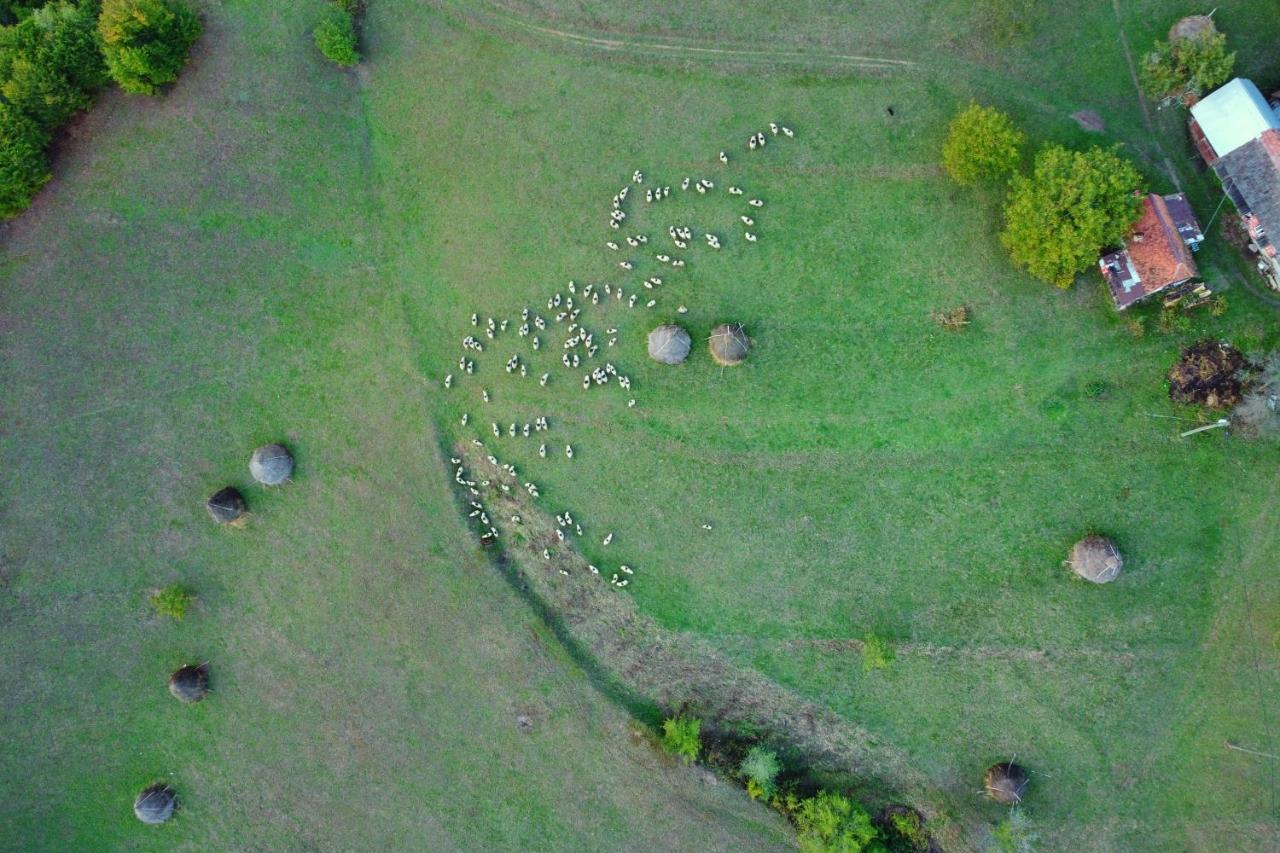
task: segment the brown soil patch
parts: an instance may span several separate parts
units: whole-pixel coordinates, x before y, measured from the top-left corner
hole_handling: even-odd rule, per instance
[[[1098,113],[1092,110],[1085,109],[1071,113],[1071,117],[1082,129],[1092,132],[1103,132],[1106,128],[1105,122]]]
[[[1216,28],[1211,17],[1204,15],[1193,15],[1182,18],[1169,29],[1169,42],[1194,38],[1204,33],[1216,33]]]

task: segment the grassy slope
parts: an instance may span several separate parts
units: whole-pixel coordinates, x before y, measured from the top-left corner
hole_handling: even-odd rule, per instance
[[[1175,115],[1157,115],[1161,146],[1145,133],[1109,6],[1088,3],[997,65],[957,18],[908,8],[895,17],[824,8],[847,27],[760,7],[739,16],[687,5],[662,21],[644,5],[548,4],[535,20],[566,30],[671,37],[690,43],[786,46],[789,39],[921,60],[921,72],[876,79],[753,69],[736,73],[562,53],[563,44],[496,23],[522,45],[460,32],[419,9],[380,9],[374,20],[386,43],[371,92],[380,149],[397,178],[389,213],[401,219],[403,277],[424,283],[409,305],[425,374],[435,380],[451,368],[471,310],[511,318],[523,304],[537,308],[563,281],[616,279],[600,222],[609,196],[637,166],[661,183],[703,173],[758,189],[770,200],[757,247],[733,246],[717,257],[693,251],[686,285],[668,286],[661,311],[603,314],[622,330],[622,348],[610,357],[638,379],[639,409],[626,413],[613,395],[583,395],[565,374],[551,396],[502,375],[496,363],[520,346],[505,344],[443,405],[452,419],[467,410],[481,425],[549,415],[579,448],[575,462],[538,460],[526,441],[505,452],[540,482],[553,507],[574,509],[594,536],[619,532],[611,551],[587,549],[593,560],[639,565],[634,595],[666,624],[716,637],[726,649],[909,749],[944,788],[972,790],[984,762],[1014,754],[1044,773],[1029,810],[1048,843],[1132,849],[1206,845],[1215,832],[1247,847],[1277,834],[1274,767],[1223,749],[1225,738],[1274,752],[1275,625],[1274,450],[1223,441],[1177,442],[1174,431],[1159,380],[1182,340],[1153,334],[1136,342],[1107,311],[1097,284],[1059,294],[1010,272],[994,239],[993,207],[949,186],[935,166],[944,120],[972,95],[1009,107],[1042,138],[1086,142],[1067,115],[1086,106],[1104,114],[1112,141],[1126,141],[1161,189],[1164,156],[1199,200],[1212,188],[1189,167]],[[758,348],[741,371],[713,371],[703,358],[672,372],[645,363],[642,333],[684,301],[695,339],[724,318],[747,322]],[[1132,569],[1121,583],[1099,591],[1069,581],[1059,565],[1072,539],[1091,526],[1116,535]],[[1250,346],[1276,343],[1275,319],[1238,292],[1227,318],[1197,317],[1194,333],[1233,336]],[[803,139],[720,169],[713,156],[773,115],[795,123]],[[856,655],[809,641],[854,639],[873,629],[907,643],[891,671],[864,678]],[[654,235],[669,221],[726,222],[732,207],[719,199],[682,210],[671,203],[643,225]],[[1147,44],[1180,9],[1121,9],[1134,44]],[[937,331],[928,312],[962,302],[975,309],[975,325],[959,337]],[[1237,273],[1230,254],[1209,248],[1204,267],[1219,285]],[[1258,3],[1222,10],[1223,27],[1259,20]],[[1100,401],[1084,394],[1090,380],[1110,383]],[[478,403],[479,383],[497,391],[491,408]],[[863,37],[871,21],[892,21],[885,33]],[[1241,49],[1259,44],[1256,30],[1242,34]],[[1246,59],[1244,72],[1275,70]],[[554,365],[557,347],[534,363]]]
[[[307,43],[314,2],[272,6],[243,2],[207,8],[207,33],[180,85],[162,101],[105,96],[58,159],[59,179],[3,237],[3,528],[0,575],[0,847],[15,849],[174,848],[460,849],[733,847],[786,840],[780,823],[727,787],[705,788],[631,740],[624,715],[587,687],[584,676],[468,544],[449,499],[421,381],[406,359],[398,280],[386,273],[378,228],[379,191],[355,80],[320,64]],[[243,531],[216,530],[203,514],[203,498],[226,481],[246,487],[248,450],[284,436],[299,455],[298,481],[281,491],[247,490],[255,515]],[[159,831],[139,826],[128,811],[134,792],[157,777],[173,781],[184,800],[180,819]],[[163,689],[167,671],[193,659],[213,662],[215,695],[199,707],[179,707]],[[146,589],[172,581],[185,582],[202,595],[197,612],[181,625],[155,620],[145,602]],[[516,714],[534,718],[532,734],[518,731]]]

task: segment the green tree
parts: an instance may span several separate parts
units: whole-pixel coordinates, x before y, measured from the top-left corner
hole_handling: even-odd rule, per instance
[[[332,5],[326,9],[325,14],[315,28],[314,35],[315,44],[319,50],[327,59],[342,67],[354,66],[359,63],[358,42],[353,10],[339,5]]]
[[[49,179],[50,175],[45,149],[49,136],[37,123],[10,105],[0,101],[0,219],[7,219],[17,215],[28,206],[31,199]]]
[[[878,833],[867,812],[843,795],[829,791],[823,791],[813,797],[804,799],[797,804],[792,814],[799,836],[800,850],[809,853],[860,853],[877,839]]]
[[[1017,169],[1021,158],[1021,148],[1026,138],[1007,115],[994,107],[986,107],[973,103],[954,117],[950,125],[942,150],[942,163],[949,175],[959,184],[971,185],[983,180],[999,179]]]
[[[1096,264],[1100,248],[1122,242],[1137,219],[1141,203],[1136,194],[1143,182],[1134,166],[1114,151],[1094,147],[1085,152],[1073,151],[1057,145],[1047,145],[1036,154],[1031,175],[1014,175],[1004,210],[1005,226],[1000,236],[1014,263],[1039,279],[1063,288],[1069,287],[1076,275]]]
[[[751,748],[740,766],[740,772],[747,781],[747,787],[753,798],[762,797],[767,799],[773,796],[777,788],[776,779],[782,768],[776,753],[762,746],[757,745]]]
[[[1177,39],[1171,42],[1156,42],[1151,52],[1143,57],[1140,69],[1140,79],[1143,90],[1152,99],[1165,102],[1184,99],[1190,95],[1201,95],[1216,88],[1230,78],[1234,67],[1235,53],[1226,51],[1226,35],[1212,30],[1205,30],[1191,37]]]
[[[98,24],[104,58],[110,75],[125,91],[142,94],[154,94],[160,86],[176,81],[186,61],[189,48],[199,36],[202,27],[195,12],[178,0],[104,0]]]
[[[663,745],[671,753],[681,757],[687,762],[695,761],[701,751],[700,732],[701,720],[681,715],[663,721]]]
[[[96,15],[91,5],[79,6],[68,3],[50,3],[11,27],[0,28],[0,93],[6,101],[34,120],[47,131],[52,131],[69,119],[72,114],[89,106],[94,93],[107,81],[106,72],[95,33]]]

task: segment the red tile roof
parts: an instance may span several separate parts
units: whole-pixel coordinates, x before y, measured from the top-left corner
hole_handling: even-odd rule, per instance
[[[1180,235],[1165,200],[1160,195],[1150,194],[1143,199],[1143,212],[1123,250],[1107,254],[1100,263],[1117,306],[1122,309],[1162,289],[1185,281],[1197,275],[1197,267]]]

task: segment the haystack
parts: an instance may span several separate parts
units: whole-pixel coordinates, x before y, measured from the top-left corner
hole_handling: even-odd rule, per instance
[[[137,818],[145,824],[160,824],[168,820],[172,815],[176,806],[176,793],[164,783],[156,783],[143,790],[136,798],[133,809]]]
[[[1246,360],[1239,350],[1227,343],[1213,340],[1203,340],[1186,347],[1169,372],[1169,397],[1174,402],[1201,405],[1210,408],[1229,408],[1239,402],[1243,388],[1241,373],[1246,366]]]
[[[247,506],[242,494],[236,488],[228,486],[220,490],[208,499],[207,508],[212,518],[220,524],[229,524],[237,522],[247,514]]]
[[[194,703],[202,700],[208,694],[209,674],[209,667],[205,664],[199,665],[186,665],[173,672],[169,679],[168,685],[170,693],[177,699],[184,703]]]
[[[651,358],[660,363],[672,365],[682,363],[687,357],[691,348],[691,339],[687,331],[677,325],[671,324],[665,324],[657,327],[651,331],[648,337],[648,351]]]
[[[733,366],[741,363],[745,358],[749,350],[750,342],[742,324],[722,324],[713,330],[709,339],[709,346],[712,357],[719,364],[723,366]]]
[[[249,464],[250,472],[256,481],[264,485],[278,485],[284,483],[291,477],[294,466],[293,457],[285,447],[279,444],[268,444],[253,450]]]
[[[1168,42],[1174,42],[1185,39],[1193,39],[1198,38],[1205,34],[1216,34],[1216,28],[1211,17],[1207,15],[1190,15],[1179,20],[1170,28]]]
[[[1123,560],[1117,548],[1110,540],[1100,536],[1090,535],[1076,543],[1070,553],[1068,564],[1077,575],[1091,582],[1101,584],[1110,582],[1117,577],[1123,565]]]
[[[1015,805],[1021,801],[1030,779],[1025,769],[1011,762],[1001,762],[993,765],[987,769],[984,778],[986,794],[1002,804]]]

